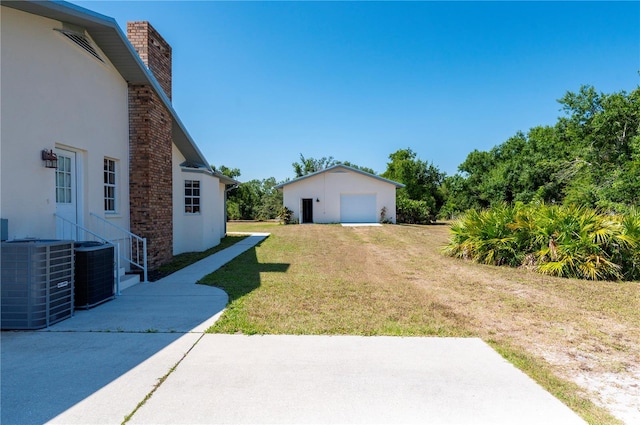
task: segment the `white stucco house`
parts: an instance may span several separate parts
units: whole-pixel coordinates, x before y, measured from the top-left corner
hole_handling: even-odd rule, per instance
[[[214,172],[180,120],[171,103],[171,48],[148,22],[129,22],[126,35],[113,19],[69,3],[42,1],[1,1],[1,76],[0,215],[7,227],[6,238],[83,239],[89,234],[116,241],[126,239],[121,229],[146,239],[149,270],[182,252],[203,250],[218,244],[226,232],[225,196],[228,188],[238,182]]]
[[[386,212],[385,217],[392,222],[396,223],[396,189],[405,185],[345,165],[339,164],[322,170],[281,184],[275,187],[283,191],[283,205],[293,212],[293,218],[298,219],[299,223],[375,223],[381,221],[381,213],[384,207]]]

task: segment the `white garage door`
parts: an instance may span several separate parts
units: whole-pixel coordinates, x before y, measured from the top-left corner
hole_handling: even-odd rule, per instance
[[[377,222],[376,199],[376,194],[341,194],[341,202],[340,206],[341,222],[346,223],[372,223]]]

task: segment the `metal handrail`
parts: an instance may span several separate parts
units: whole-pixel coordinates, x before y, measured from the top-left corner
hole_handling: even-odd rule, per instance
[[[132,265],[140,268],[143,272],[143,282],[148,282],[147,253],[147,242],[146,238],[141,237],[93,213],[89,215],[97,220],[96,231],[102,229],[102,235],[111,241],[121,241],[125,246],[125,250],[121,251],[123,259]]]
[[[112,241],[66,218],[54,213],[54,215],[61,224],[61,234],[64,238],[65,232],[65,225],[69,227],[73,230],[72,240],[87,239],[86,234],[90,235],[97,240],[104,243],[111,243],[115,246],[114,253],[114,275],[116,283],[116,294],[121,296],[120,289],[120,244],[116,241]],[[79,230],[85,233],[84,238],[78,238]]]

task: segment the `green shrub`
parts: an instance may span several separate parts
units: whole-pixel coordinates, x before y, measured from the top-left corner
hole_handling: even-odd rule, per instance
[[[285,224],[294,224],[293,221],[293,211],[289,209],[286,206],[281,208],[279,212],[277,217]]]
[[[536,253],[538,261],[537,265],[538,271],[547,274],[565,277],[571,277],[594,280],[616,280],[622,278],[620,272],[621,266],[611,261],[611,248],[620,233],[621,227],[616,217],[601,213],[590,208],[570,206],[566,207],[551,206],[551,207],[542,206],[538,209],[537,226],[538,234],[536,239],[541,245]]]
[[[530,267],[541,273],[557,276],[594,280],[631,280],[640,278],[640,215],[636,209],[623,216],[583,207],[547,205],[538,203],[528,205],[518,204],[513,206],[501,205],[482,211],[470,210],[452,224],[452,239],[444,250],[446,254],[486,264]]]
[[[454,236],[451,242],[446,248],[446,253],[452,256],[466,259],[481,263],[497,265],[507,264],[513,266],[517,265],[521,262],[516,246],[517,241],[512,230],[508,226],[513,220],[514,208],[506,205],[501,205],[488,210],[478,211],[471,209],[453,223],[451,230]]]
[[[231,200],[227,200],[227,215],[229,220],[240,220],[242,217],[240,211],[240,209],[238,203]]]
[[[397,198],[396,213],[396,219],[398,223],[421,224],[430,223],[435,221],[435,217],[426,201],[413,200],[406,197],[399,197]]]
[[[625,280],[640,280],[640,209],[631,208],[628,213],[623,216],[621,220],[622,234],[619,238],[619,242],[616,253],[622,266],[624,276]]]

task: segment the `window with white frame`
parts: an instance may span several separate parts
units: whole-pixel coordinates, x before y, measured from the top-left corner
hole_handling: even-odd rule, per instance
[[[117,188],[116,181],[116,161],[111,159],[105,158],[104,161],[104,208],[105,212],[116,213],[116,189]]]
[[[70,204],[73,202],[72,197],[72,165],[71,158],[63,155],[58,155],[58,162],[56,172],[56,202],[60,204]]]
[[[196,180],[185,180],[185,213],[191,214],[195,214],[200,213],[200,181]]]

